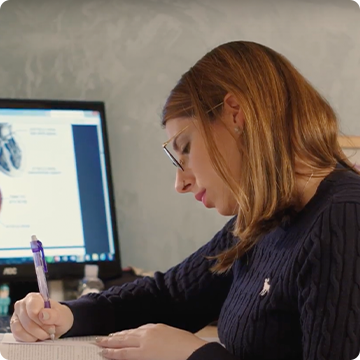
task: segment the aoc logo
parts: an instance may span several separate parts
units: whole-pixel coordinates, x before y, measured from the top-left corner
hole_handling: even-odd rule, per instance
[[[359,7],[360,9],[360,0],[351,0],[354,1],[356,4],[357,2],[357,4]],[[355,359],[360,359],[360,357],[359,357]]]
[[[3,269],[3,275],[17,275],[17,268],[15,267],[7,267]]]
[[[2,5],[7,1],[9,0],[0,0],[0,9]]]

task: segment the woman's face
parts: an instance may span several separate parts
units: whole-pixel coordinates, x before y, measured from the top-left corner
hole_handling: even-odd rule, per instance
[[[227,216],[236,214],[238,209],[236,201],[232,194],[213,168],[204,140],[194,120],[185,118],[167,120],[166,127],[166,131],[169,138],[175,135],[186,127],[186,129],[170,143],[167,147],[177,160],[182,164],[184,171],[177,168],[175,186],[176,191],[180,193],[193,193],[196,200],[201,201],[208,208],[215,208],[221,214]],[[226,127],[223,123],[219,122],[213,125],[215,143],[230,169],[235,179],[239,180],[240,168],[240,157],[236,137]]]

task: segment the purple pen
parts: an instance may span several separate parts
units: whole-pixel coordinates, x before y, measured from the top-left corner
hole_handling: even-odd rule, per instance
[[[44,300],[44,308],[51,308],[50,304],[49,293],[45,274],[48,271],[43,249],[42,244],[35,235],[32,235],[30,244],[33,254],[35,269],[36,272],[39,291],[42,296]],[[51,334],[51,339],[54,340],[54,334]]]

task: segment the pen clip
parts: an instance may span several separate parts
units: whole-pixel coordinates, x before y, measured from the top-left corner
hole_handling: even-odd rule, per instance
[[[47,265],[45,258],[44,252],[41,241],[37,240],[38,248],[41,254],[41,259],[44,271],[46,273],[48,272]]]

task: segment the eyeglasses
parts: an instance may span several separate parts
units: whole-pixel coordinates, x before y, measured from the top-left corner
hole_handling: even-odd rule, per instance
[[[185,170],[181,164],[181,160],[179,161],[175,158],[167,148],[166,146],[175,138],[185,131],[189,126],[188,124],[186,127],[185,127],[176,134],[173,136],[168,140],[162,144],[163,149],[174,165],[175,166],[183,171]],[[220,106],[224,103],[222,102],[221,102],[206,112],[207,113],[211,112],[211,111]]]
[[[170,138],[170,139],[163,143],[162,148],[163,146],[163,149],[174,165],[175,166],[179,168],[183,171],[184,171],[184,169],[182,165],[180,163],[170,152],[166,147],[171,141],[185,131],[189,126],[188,124],[186,127],[181,130],[176,134]]]

